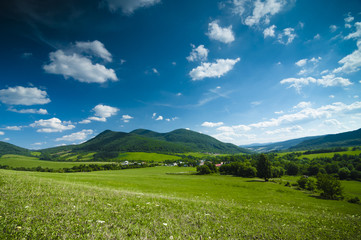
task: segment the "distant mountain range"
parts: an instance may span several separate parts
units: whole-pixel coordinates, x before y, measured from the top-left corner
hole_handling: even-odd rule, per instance
[[[210,136],[189,130],[183,129],[179,129],[166,133],[160,133],[143,129],[138,129],[129,133],[121,132],[116,132],[109,130],[104,131],[95,137],[82,144],[63,146],[39,150],[38,151],[50,154],[65,152],[75,152],[79,153],[86,152],[90,152],[111,153],[115,154],[121,152],[143,152],[166,153],[204,152],[211,153],[226,153],[230,154],[239,153],[250,153],[251,151],[229,143],[224,143]],[[30,154],[30,150],[20,148],[14,145],[0,141],[0,155],[7,154]]]
[[[325,135],[321,136],[307,137],[303,138],[293,139],[286,141],[279,142],[266,144],[257,144],[245,145],[239,146],[257,152],[262,152],[283,151],[287,150],[292,151],[306,150],[326,148],[336,147],[361,146],[361,129],[358,130],[336,134]]]
[[[128,133],[106,130],[95,137],[82,144],[63,146],[39,150],[41,152],[51,154],[65,152],[71,152],[82,153],[91,152],[116,154],[122,152],[143,152],[166,153],[184,153],[188,152],[219,153],[226,153],[230,154],[241,153],[284,151],[294,151],[336,147],[357,146],[361,146],[361,129],[343,133],[294,139],[275,143],[263,144],[257,144],[238,146],[228,143],[224,143],[210,136],[189,130],[183,129],[179,129],[166,133],[160,133],[144,129],[138,129]],[[0,142],[0,155],[9,154],[30,155],[31,151],[5,142]]]

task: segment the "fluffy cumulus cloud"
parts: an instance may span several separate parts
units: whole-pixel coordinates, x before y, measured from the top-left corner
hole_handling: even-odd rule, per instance
[[[225,123],[221,122],[206,122],[208,121],[204,122],[201,124],[201,126],[206,127],[218,127],[223,125]]]
[[[9,108],[8,110],[13,112],[25,114],[38,114],[47,115],[48,113],[48,111],[47,110],[42,108],[38,109],[19,109]]]
[[[50,102],[50,100],[47,95],[47,92],[34,87],[27,87],[18,86],[14,87],[8,87],[10,88],[0,90],[0,101],[5,104],[12,105],[23,105],[27,106],[34,105],[40,105],[46,104]]]
[[[55,142],[56,141],[71,141],[69,142],[78,141],[82,141],[88,138],[88,136],[93,134],[93,130],[89,129],[84,129],[84,130],[70,134],[71,135],[66,135],[60,138],[56,138]]]
[[[330,118],[334,115],[337,114],[361,109],[361,102],[355,102],[349,105],[345,104],[341,102],[337,102],[335,103],[317,108],[306,107],[298,112],[290,114],[285,114],[277,118],[273,118],[267,121],[258,122],[258,123],[251,124],[248,126],[255,128],[263,128],[281,126],[279,125],[313,119]]]
[[[314,121],[321,121],[321,125],[330,127],[331,126],[342,127],[342,123],[335,118],[347,118],[346,114],[352,114],[354,117],[354,113],[361,111],[361,102],[358,101],[350,104],[346,104],[341,102],[337,102],[316,108],[312,107],[310,103],[306,102],[301,102],[291,109],[291,113],[285,113],[282,111],[278,117],[267,120],[246,125],[242,125],[226,126],[224,125],[217,128],[217,133],[212,136],[222,141],[228,141],[236,144],[240,144],[245,141],[258,141],[257,139],[264,141],[271,141],[279,139],[281,137],[287,137],[291,133],[297,134],[301,137],[305,130],[300,124],[302,124]],[[262,138],[259,137],[261,133]]]
[[[118,108],[105,105],[101,104],[97,104],[92,110],[94,112],[94,116],[89,117],[79,122],[81,124],[88,124],[92,122],[92,121],[105,122],[108,120],[106,119],[117,114],[119,110]]]
[[[1,131],[0,130],[0,135],[4,135],[5,133]]]
[[[54,117],[54,118],[49,119],[45,120],[43,119],[33,122],[35,123],[30,124],[30,126],[34,128],[38,128],[37,132],[51,133],[56,132],[62,132],[66,130],[70,130],[74,128],[75,128],[75,126],[68,122],[62,121],[59,119]]]
[[[269,27],[265,29],[264,28],[263,35],[264,33],[264,38],[269,37],[275,37],[275,31],[276,27],[277,26],[273,25]]]
[[[107,69],[104,65],[98,64],[100,63],[93,64],[90,58],[76,53],[66,53],[62,50],[58,50],[49,54],[50,62],[48,65],[43,66],[44,70],[49,73],[63,75],[65,79],[71,77],[81,82],[92,83],[104,83],[109,80],[112,81],[117,81],[118,79],[113,69]]]
[[[240,61],[240,57],[235,59],[217,59],[215,63],[204,62],[199,66],[196,68],[192,69],[190,73],[189,74],[191,77],[193,81],[205,79],[203,78],[212,78],[217,77],[219,78],[227,73],[232,70],[235,64]]]
[[[287,45],[293,42],[293,41],[297,35],[294,33],[294,29],[292,28],[287,28],[283,30],[283,32],[278,34],[278,41],[279,43]]]
[[[129,115],[122,115],[121,121],[122,120],[124,123],[128,123],[132,118],[133,120],[133,117]]]
[[[75,44],[77,48],[85,52],[92,54],[101,58],[109,62],[113,61],[112,60],[112,56],[110,52],[104,47],[104,44],[97,40],[96,40],[92,42],[76,42],[76,44]]]
[[[316,84],[325,87],[339,86],[346,87],[353,84],[351,83],[349,79],[344,78],[340,77],[336,77],[334,74],[330,74],[318,79],[312,77],[302,78],[290,78],[284,79],[279,82],[282,84],[289,84],[289,88],[295,88],[297,92],[301,92],[302,87],[312,84]]]
[[[135,10],[139,8],[148,7],[152,6],[161,2],[161,0],[105,0],[106,3],[110,11],[115,11],[121,8],[123,13],[128,15],[132,14]]]
[[[209,50],[204,47],[204,45],[199,45],[198,47],[194,47],[196,46],[192,44],[192,50],[190,54],[186,59],[190,62],[199,61],[204,62],[202,61],[206,61],[208,56]]]
[[[207,35],[212,39],[215,40],[225,43],[230,43],[234,41],[235,39],[234,34],[232,30],[232,25],[228,27],[224,28],[220,27],[217,20],[216,20],[209,23],[208,27],[208,31]]]
[[[107,118],[117,114],[117,113],[119,110],[118,108],[105,105],[101,104],[99,104],[93,108],[94,113],[95,111],[95,116],[97,116],[101,118]]]
[[[270,23],[270,17],[280,12],[286,4],[286,0],[267,0],[263,1],[259,0],[254,1],[252,0],[233,0],[234,12],[245,18],[244,20],[244,24],[249,26],[253,26],[257,25],[261,23],[268,24]]]
[[[307,61],[307,59],[302,59],[298,61],[295,63],[295,64],[300,67],[302,67],[306,65]]]
[[[358,40],[357,43],[357,50],[356,50],[352,53],[346,56],[337,63],[342,64],[342,66],[338,68],[333,71],[335,73],[343,72],[344,73],[351,73],[359,71],[361,67],[361,40]]]

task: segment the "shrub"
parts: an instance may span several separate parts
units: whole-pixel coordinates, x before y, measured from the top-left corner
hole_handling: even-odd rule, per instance
[[[199,175],[203,175],[210,174],[211,172],[211,171],[207,165],[203,165],[201,166],[197,166],[197,172]]]
[[[354,197],[349,199],[348,198],[348,202],[353,203],[360,204],[360,199],[358,197]]]
[[[341,182],[336,178],[330,175],[326,174],[318,174],[317,179],[317,189],[321,191],[321,196],[322,196],[328,199],[338,199],[343,198],[343,190],[341,184]]]

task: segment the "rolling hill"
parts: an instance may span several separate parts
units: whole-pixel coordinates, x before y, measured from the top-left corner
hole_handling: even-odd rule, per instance
[[[0,141],[0,156],[7,154],[13,154],[24,155],[29,156],[30,155],[30,151],[28,149],[22,148],[12,144]]]
[[[301,150],[318,149],[322,148],[341,147],[356,146],[361,145],[361,129],[358,129],[358,130],[341,133],[337,134],[333,134],[321,136],[316,138],[303,141],[300,143],[290,148],[290,150]]]
[[[261,152],[284,151],[297,151],[304,150],[321,149],[337,147],[361,146],[361,129],[358,130],[341,133],[336,134],[332,134],[320,136],[307,137],[289,140],[280,142],[265,144],[259,144],[243,145],[239,147],[241,147],[249,149],[256,152]]]
[[[188,130],[182,129],[175,130],[167,133],[158,133],[153,131],[142,129],[138,129],[128,133],[120,132],[116,132],[108,130],[104,131],[94,138],[84,143],[77,146],[72,150],[77,151],[98,151],[102,152],[106,151],[119,152],[163,152],[172,153],[195,152],[226,153],[234,153],[249,152],[248,150],[240,148],[232,144],[221,142],[207,135]]]

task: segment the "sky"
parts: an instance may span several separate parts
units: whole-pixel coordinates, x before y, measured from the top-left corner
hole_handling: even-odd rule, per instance
[[[222,141],[239,145],[274,142],[303,137],[345,132],[361,128],[361,0],[331,0],[327,1],[291,0],[187,0],[180,1],[162,0],[47,0],[14,0],[0,2],[0,28],[2,32],[0,42],[0,140],[31,149],[40,149],[57,146],[82,143],[105,130],[128,132],[140,128],[161,132],[167,132],[180,128],[184,128],[210,135]]]

